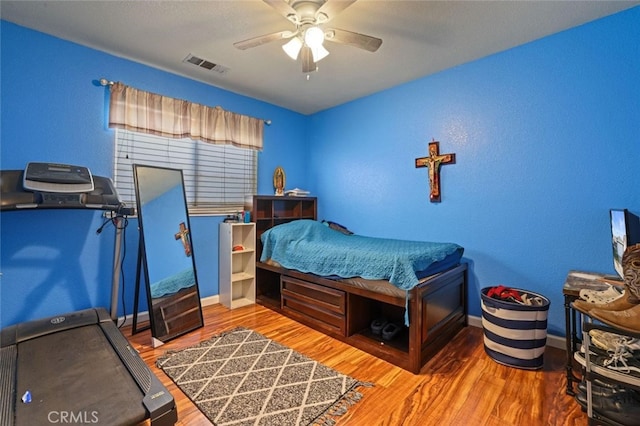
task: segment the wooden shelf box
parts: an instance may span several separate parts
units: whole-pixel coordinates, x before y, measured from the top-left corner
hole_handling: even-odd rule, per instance
[[[255,223],[221,223],[219,230],[219,286],[220,302],[225,306],[231,309],[255,303],[256,283],[255,265],[256,259],[255,240]]]

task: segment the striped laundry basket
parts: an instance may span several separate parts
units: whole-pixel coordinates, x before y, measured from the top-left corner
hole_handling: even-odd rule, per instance
[[[546,297],[530,291],[512,288],[521,294],[525,294],[530,298],[538,299],[540,305],[524,305],[514,302],[495,299],[487,296],[488,287],[481,290],[482,306],[482,323],[484,331],[484,345],[485,351],[492,359],[501,364],[524,369],[540,369],[543,365],[543,356],[546,343],[547,331],[547,318],[550,302]]]

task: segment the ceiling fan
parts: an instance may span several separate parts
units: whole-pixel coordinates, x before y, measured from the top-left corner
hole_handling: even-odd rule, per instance
[[[381,46],[382,40],[378,38],[341,29],[324,27],[324,25],[357,0],[262,0],[290,21],[296,26],[296,30],[285,30],[256,37],[234,43],[235,48],[244,50],[275,41],[289,39],[281,48],[295,61],[300,55],[302,60],[302,73],[308,73],[317,70],[317,62],[326,57],[329,53],[323,45],[324,40],[336,43],[343,44],[374,52]]]

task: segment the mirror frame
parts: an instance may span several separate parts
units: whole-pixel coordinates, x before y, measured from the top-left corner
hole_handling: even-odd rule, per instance
[[[204,323],[202,311],[193,242],[185,189],[183,171],[178,169],[140,164],[133,164],[133,172],[139,229],[139,266],[141,263],[144,274],[150,325],[153,341],[153,346],[156,347],[166,342],[199,328],[203,327]],[[141,196],[145,188],[141,188],[141,180],[140,173],[144,170],[152,170],[175,173],[179,178],[178,184],[181,188],[184,210],[184,221],[178,225],[184,224],[188,231],[184,248],[186,256],[191,258],[196,299],[197,302],[189,306],[187,311],[197,308],[197,321],[188,322],[170,332],[165,325],[157,322],[158,309],[161,309],[154,302],[152,295],[148,258],[150,254],[145,242],[145,228],[144,219],[145,213],[144,200]],[[139,284],[136,284],[136,299],[139,291]],[[167,297],[171,297],[184,289],[181,289]],[[185,302],[180,299],[172,303]],[[138,281],[140,277],[140,271],[138,271]],[[169,188],[175,188],[174,184]],[[179,239],[178,234],[175,239]]]

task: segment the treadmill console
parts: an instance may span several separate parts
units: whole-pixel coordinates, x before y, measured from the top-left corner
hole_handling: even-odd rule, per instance
[[[60,192],[27,190],[24,185],[25,180],[36,182],[33,178],[33,174],[30,175],[31,179],[25,178],[27,170],[0,170],[0,210],[40,209],[63,208],[95,209],[113,211],[128,215],[133,214],[133,210],[125,206],[120,200],[112,180],[106,177],[91,175],[93,190],[77,192]],[[76,180],[80,178],[72,178],[67,175],[67,179]],[[68,172],[60,172],[63,176]],[[67,185],[54,183],[54,185]],[[40,182],[46,184],[48,182]]]
[[[89,192],[94,190],[94,182],[91,173],[87,167],[63,164],[31,162],[27,164],[24,174],[23,183],[24,190],[43,191],[53,193],[76,193]]]
[[[42,199],[41,204],[46,205],[55,205],[61,207],[67,206],[65,207],[83,206],[83,194],[79,194],[71,193],[67,194],[63,193],[42,193]]]

